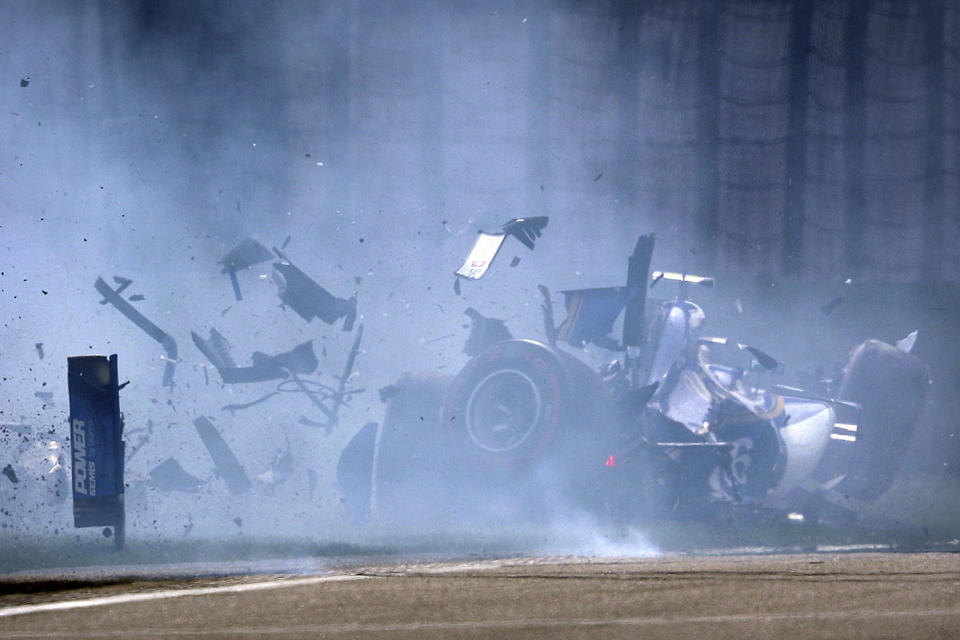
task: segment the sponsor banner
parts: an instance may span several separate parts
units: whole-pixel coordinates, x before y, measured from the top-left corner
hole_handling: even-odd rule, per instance
[[[70,407],[71,472],[74,503],[75,527],[115,524],[118,510],[122,509],[124,448],[122,437],[123,426],[119,408],[119,387],[117,379],[117,355],[105,356],[80,356],[68,358],[68,380]]]

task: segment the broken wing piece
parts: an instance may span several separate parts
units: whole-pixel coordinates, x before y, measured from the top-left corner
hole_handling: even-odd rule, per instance
[[[480,279],[487,271],[490,265],[497,254],[506,237],[504,233],[489,234],[485,232],[480,232],[469,255],[461,267],[455,272],[458,277],[474,280]]]
[[[244,469],[215,426],[206,417],[200,417],[194,420],[194,425],[199,435],[210,455],[219,474],[223,479],[231,493],[237,494],[247,492],[250,488],[251,484]]]
[[[349,299],[336,298],[289,261],[273,262],[273,277],[279,288],[278,294],[283,304],[289,307],[309,323],[316,316],[327,324],[331,324],[344,317],[343,331],[351,331],[356,318],[356,295]]]
[[[455,272],[458,277],[474,280],[478,280],[486,273],[501,247],[507,235],[512,235],[533,251],[536,239],[541,236],[543,228],[547,226],[548,216],[527,218],[514,218],[503,225],[500,231],[491,233],[480,231],[472,249],[463,265]]]
[[[95,283],[95,288],[104,298],[103,303],[109,303],[129,319],[163,347],[166,353],[163,386],[172,386],[178,355],[177,345],[173,338],[150,321],[118,294],[130,283],[123,284],[116,290],[112,289],[102,278],[98,277]]]
[[[549,218],[545,216],[539,216],[540,217],[522,218],[514,219],[506,223],[502,229],[504,233],[512,235],[531,250],[533,250],[536,239],[542,235],[542,229],[547,226]]]
[[[236,272],[256,264],[270,260],[273,256],[269,250],[263,245],[250,237],[245,237],[241,242],[227,253],[219,262],[223,267],[221,273],[228,273],[233,286],[236,300],[243,300],[240,290]]]

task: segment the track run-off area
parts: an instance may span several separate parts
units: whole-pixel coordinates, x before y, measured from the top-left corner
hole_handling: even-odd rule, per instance
[[[741,638],[770,636],[855,638],[960,636],[960,553],[820,553],[783,555],[673,556],[640,559],[520,558],[466,562],[425,562],[346,567],[318,575],[269,575],[107,583],[56,590],[17,590],[17,582],[5,582],[0,603],[0,638],[166,637],[171,638],[331,637],[336,638],[387,637],[448,638],[453,637],[596,638],[645,637]]]

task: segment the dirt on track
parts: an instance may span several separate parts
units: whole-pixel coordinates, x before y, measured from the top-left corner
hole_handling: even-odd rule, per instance
[[[520,559],[458,563],[412,564],[351,568],[338,573],[349,578],[293,584],[279,588],[175,596],[0,617],[0,638],[171,637],[247,638],[252,637],[523,638],[668,638],[821,637],[851,638],[960,636],[960,554],[871,554],[673,557],[636,560]],[[53,594],[43,600],[80,599],[105,595],[99,588]],[[127,593],[117,584],[106,589],[112,594]],[[144,585],[130,584],[129,590],[143,594]],[[246,584],[266,580],[263,576],[241,580]]]

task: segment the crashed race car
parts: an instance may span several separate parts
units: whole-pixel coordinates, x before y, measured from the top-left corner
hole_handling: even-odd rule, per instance
[[[416,521],[454,525],[472,521],[493,522],[516,518],[548,518],[574,508],[621,524],[671,517],[705,517],[726,505],[744,506],[816,521],[835,507],[832,497],[874,500],[890,488],[914,429],[930,383],[927,366],[909,352],[912,345],[869,340],[852,349],[840,378],[810,389],[761,384],[766,374],[783,368],[776,359],[754,346],[701,334],[706,314],[689,293],[696,288],[714,286],[713,278],[650,270],[654,235],[641,236],[628,263],[627,286],[564,292],[568,318],[555,329],[549,292],[542,286],[547,340],[514,339],[502,323],[468,309],[474,325],[465,351],[473,358],[454,376],[431,373],[407,373],[380,394],[387,404],[384,419],[361,428],[341,454],[336,475],[345,505],[356,518],[398,523]],[[503,239],[480,238],[457,280],[482,276]],[[561,340],[577,347],[590,340],[619,355],[598,370],[558,345]],[[677,296],[647,308],[647,292],[656,284],[678,287]],[[624,336],[618,341],[609,335],[621,313]],[[482,257],[482,244],[496,246]]]

